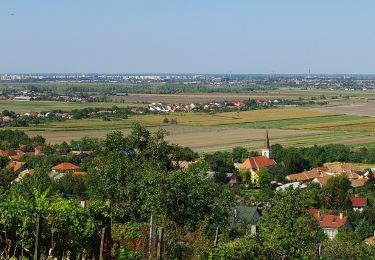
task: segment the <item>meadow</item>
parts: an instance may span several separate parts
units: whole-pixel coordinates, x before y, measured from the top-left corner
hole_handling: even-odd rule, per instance
[[[35,112],[57,110],[70,111],[76,109],[80,109],[90,107],[103,107],[107,108],[115,105],[119,107],[125,107],[133,105],[131,104],[118,103],[102,102],[69,102],[47,101],[20,101],[0,100],[0,111],[7,110],[14,111],[20,113],[35,111]]]

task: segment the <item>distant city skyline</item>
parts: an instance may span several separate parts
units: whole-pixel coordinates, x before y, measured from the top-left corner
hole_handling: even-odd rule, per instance
[[[34,0],[1,0],[0,5],[0,73],[100,73],[145,74],[308,74],[310,67],[312,75],[321,74],[375,74],[375,35],[373,31],[375,3],[369,0],[357,2],[348,0],[310,1],[285,0],[245,1],[206,0],[176,1],[171,0],[155,1],[150,0],[128,1],[72,0],[60,1]]]

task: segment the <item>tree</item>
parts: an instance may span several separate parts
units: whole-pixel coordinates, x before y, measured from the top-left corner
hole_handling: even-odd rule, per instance
[[[212,171],[223,172],[230,172],[234,170],[234,168],[230,154],[225,152],[216,152],[214,153],[205,155],[204,159]]]
[[[271,182],[273,180],[272,175],[268,168],[261,168],[257,173],[259,176],[259,182],[260,190],[265,196],[266,197],[270,198],[273,196],[273,192]]]
[[[347,176],[343,175],[339,175],[331,178],[328,180],[322,191],[324,196],[323,201],[326,208],[331,209],[346,209],[350,208],[351,204],[349,199],[348,196],[348,192],[351,186],[350,187],[351,184]]]
[[[233,162],[243,162],[245,158],[249,157],[249,153],[247,149],[243,147],[236,147],[232,149],[232,154]]]
[[[373,259],[375,256],[375,248],[368,246],[360,240],[351,232],[346,231],[342,229],[335,237],[333,240],[326,240],[323,246],[323,256],[328,259]]]
[[[277,192],[274,197],[272,207],[266,210],[263,215],[260,222],[260,230],[259,235],[266,250],[271,250],[276,257],[283,259],[288,258],[293,259],[308,258],[312,258],[316,257],[316,250],[317,246],[324,237],[323,231],[318,225],[317,221],[313,217],[309,210],[311,206],[305,192],[300,189],[290,188],[283,192]]]
[[[374,229],[374,225],[371,225],[371,223],[365,219],[361,219],[357,225],[355,231],[355,233],[359,240],[361,240],[361,241],[373,235]]]

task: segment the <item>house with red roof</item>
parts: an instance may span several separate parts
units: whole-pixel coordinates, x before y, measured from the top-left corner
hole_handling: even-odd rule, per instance
[[[351,203],[352,203],[352,207],[354,211],[358,211],[362,212],[364,208],[366,208],[368,206],[368,202],[366,197],[350,197]]]
[[[3,157],[8,157],[9,156],[9,152],[5,150],[0,150],[0,156]]]
[[[39,146],[35,146],[34,149],[34,155],[36,156],[40,156],[44,155],[43,150],[43,146],[37,145]]]
[[[272,159],[272,152],[270,148],[269,138],[268,133],[268,131],[266,131],[265,141],[264,142],[264,146],[261,152],[262,155],[247,158],[242,164],[234,163],[234,167],[240,171],[249,171],[250,173],[251,182],[254,183],[258,183],[259,181],[259,175],[258,173],[261,168],[267,167],[271,167],[276,165],[276,161]]]
[[[11,170],[15,172],[24,170],[25,168],[26,170],[26,164],[25,162],[15,161],[10,161],[6,167],[6,169]]]
[[[64,162],[62,163],[61,163],[57,165],[52,167],[52,170],[55,171],[63,172],[70,171],[75,171],[79,169],[80,169],[80,167],[69,162]]]
[[[22,151],[17,149],[18,150],[16,150],[14,155],[10,155],[10,157],[9,155],[10,159],[14,160],[18,160],[23,156],[25,155],[25,152]]]
[[[324,233],[328,236],[329,239],[333,239],[337,234],[339,229],[344,228],[345,228],[350,231],[354,231],[354,227],[348,218],[348,216],[346,216],[342,213],[341,213],[337,216],[338,215],[328,214],[323,214],[320,209],[311,208],[310,211],[318,222],[321,228],[323,228]]]
[[[80,167],[69,162],[64,162],[52,167],[52,171],[50,173],[49,171],[49,176],[54,179],[59,179],[63,177],[69,173],[73,174],[73,173],[78,171],[80,168]]]

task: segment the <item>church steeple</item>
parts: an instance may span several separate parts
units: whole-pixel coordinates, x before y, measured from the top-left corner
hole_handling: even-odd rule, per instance
[[[268,130],[266,130],[264,144],[264,146],[261,152],[262,154],[262,156],[266,156],[267,158],[271,158],[272,156],[272,152],[270,148],[269,138],[268,134]]]
[[[262,148],[266,149],[270,149],[269,138],[268,134],[268,130],[266,130],[264,143],[264,147]]]

